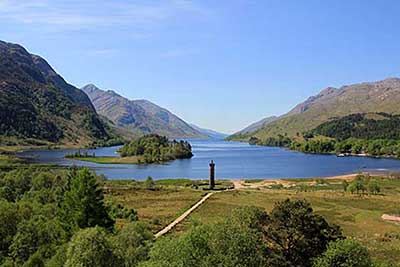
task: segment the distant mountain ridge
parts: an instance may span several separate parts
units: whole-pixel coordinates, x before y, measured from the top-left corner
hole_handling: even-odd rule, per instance
[[[276,116],[271,116],[263,119],[252,124],[251,124],[242,130],[236,133],[237,134],[242,134],[251,133],[261,128],[274,121],[278,119],[278,117]]]
[[[59,144],[80,145],[86,145],[110,140],[110,134],[97,114],[88,97],[82,91],[68,83],[41,57],[31,54],[20,45],[0,41],[0,135],[8,138],[12,137],[21,140],[32,139],[46,141]]]
[[[224,133],[219,132],[209,129],[202,128],[196,125],[192,124],[189,125],[192,127],[203,134],[209,137],[209,138],[216,139],[223,139],[227,137],[229,135]]]
[[[391,114],[400,114],[400,78],[389,78],[381,81],[361,83],[337,88],[329,87],[323,90],[319,94],[310,97],[305,101],[297,105],[287,113],[281,116],[276,120],[252,132],[242,135],[234,135],[229,138],[234,139],[248,140],[252,136],[264,141],[267,137],[275,137],[279,135],[294,137],[311,130],[323,123],[335,118],[340,118],[348,115],[360,113],[377,113],[381,112]]]
[[[187,123],[169,111],[147,100],[130,100],[122,96],[111,90],[106,91],[99,88],[92,84],[88,84],[81,89],[88,95],[92,102],[98,113],[104,116],[114,123],[117,127],[122,127],[131,131],[138,135],[153,133],[173,138],[203,138],[208,137],[192,127]]]

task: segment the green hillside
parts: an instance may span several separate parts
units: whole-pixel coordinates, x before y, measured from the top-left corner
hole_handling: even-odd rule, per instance
[[[12,140],[16,143],[21,144],[27,139],[67,145],[87,145],[107,142],[111,137],[97,114],[88,97],[80,90],[69,84],[59,75],[50,66],[43,58],[29,53],[20,45],[8,43],[0,41],[0,130],[1,140]]]
[[[396,78],[391,78],[382,81],[367,83],[362,83],[348,86],[344,86],[338,89],[334,88],[328,88],[322,91],[317,95],[311,97],[304,102],[298,105],[289,112],[278,119],[265,125],[254,132],[231,136],[230,139],[237,140],[248,140],[252,136],[262,140],[281,135],[295,138],[305,132],[309,131],[334,118],[338,118],[357,113],[373,113],[382,112],[390,114],[400,114],[400,108],[398,104],[400,101],[400,79]]]

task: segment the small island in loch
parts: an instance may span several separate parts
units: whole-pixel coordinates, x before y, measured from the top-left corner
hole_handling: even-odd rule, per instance
[[[146,164],[161,163],[178,159],[188,159],[193,157],[192,148],[189,142],[185,141],[170,140],[166,137],[155,134],[150,134],[134,139],[127,143],[118,150],[120,157],[104,156],[96,156],[95,153],[91,154],[87,152],[80,153],[82,152],[80,150],[74,153],[68,154],[64,157],[68,158],[102,164]]]

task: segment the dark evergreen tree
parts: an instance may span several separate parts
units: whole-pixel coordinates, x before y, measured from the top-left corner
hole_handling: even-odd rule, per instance
[[[96,176],[86,168],[80,169],[82,170],[73,171],[69,183],[69,190],[65,193],[61,211],[62,216],[66,222],[68,222],[71,227],[78,227],[80,228],[93,227],[97,225],[109,229],[113,228],[114,222],[109,215],[106,207],[104,204],[104,199],[102,189],[99,185],[96,179]]]
[[[343,238],[342,233],[339,227],[334,225],[329,225],[327,221],[321,216],[314,213],[309,203],[304,200],[298,200],[292,201],[288,199],[277,203],[269,215],[268,221],[265,225],[264,235],[269,247],[275,254],[274,261],[270,263],[273,266],[301,266],[306,267],[312,265],[312,259],[318,256],[325,251],[329,242]],[[278,262],[275,261],[278,258]]]

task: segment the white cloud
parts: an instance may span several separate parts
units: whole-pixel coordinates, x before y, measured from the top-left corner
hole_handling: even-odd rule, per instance
[[[140,27],[163,23],[171,19],[175,19],[181,17],[206,16],[207,10],[191,1],[175,0],[151,2],[145,0],[132,2],[134,1],[99,1],[91,0],[81,1],[73,0],[67,1],[51,0],[0,0],[0,20],[5,19],[24,24],[39,25],[57,26],[69,29],[90,28],[127,25]]]

